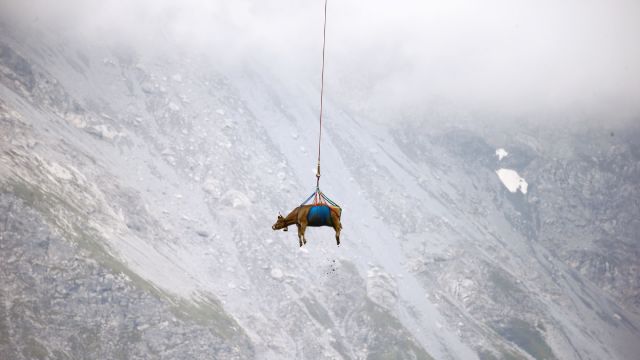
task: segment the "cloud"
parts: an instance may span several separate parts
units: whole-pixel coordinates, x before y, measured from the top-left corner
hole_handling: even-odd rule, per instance
[[[436,102],[459,108],[498,110],[511,114],[536,112],[571,111],[619,116],[637,116],[640,108],[640,32],[640,23],[635,20],[640,14],[640,5],[636,2],[553,2],[469,1],[423,2],[404,0],[395,9],[385,9],[377,2],[366,10],[354,9],[348,22],[347,17],[335,20],[343,28],[330,35],[342,37],[341,53],[354,52],[365,56],[344,56],[339,58],[347,79],[358,90],[359,102],[369,97],[367,109],[376,108],[375,104],[391,102],[401,108]]]
[[[613,118],[639,116],[640,110],[640,4],[635,1],[477,1],[466,0],[438,1],[399,0],[394,2],[375,0],[329,0],[328,7],[325,88],[328,97],[357,113],[370,117],[399,116],[403,111],[420,114],[436,104],[458,109],[478,109],[507,114],[569,112]],[[134,0],[89,1],[71,0],[50,1],[33,0],[28,2],[6,1],[0,6],[6,18],[23,25],[59,28],[97,38],[106,34],[121,38],[177,43],[200,51],[226,55],[227,60],[237,61],[247,59],[261,62],[278,74],[320,83],[324,2],[281,0],[268,1]]]

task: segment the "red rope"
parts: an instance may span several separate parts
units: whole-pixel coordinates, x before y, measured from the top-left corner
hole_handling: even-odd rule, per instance
[[[325,56],[326,33],[327,3],[328,0],[325,0],[325,13],[323,39],[323,44],[322,65],[321,88],[321,97],[320,120],[319,142],[318,155],[318,164],[317,185],[319,185],[320,171],[320,165],[321,143],[322,117],[323,109],[323,86],[324,78]]]
[[[317,189],[313,196],[314,198],[313,202],[311,206],[313,207],[318,206],[326,206],[333,212],[337,215],[338,219],[340,219],[341,215],[327,203],[323,193],[321,193],[319,189]]]

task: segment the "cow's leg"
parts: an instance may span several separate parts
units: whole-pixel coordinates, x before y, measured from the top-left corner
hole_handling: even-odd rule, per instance
[[[302,239],[305,245],[307,243],[305,235],[305,233],[307,225],[306,223],[302,223],[301,225],[302,231]]]
[[[299,244],[300,248],[303,244],[302,240],[303,232],[303,231],[300,225],[297,225],[298,230]]]
[[[335,221],[334,222],[334,227],[333,225],[335,232],[336,230],[336,237],[337,245],[340,245],[340,232],[342,227],[339,221],[339,220]]]
[[[340,245],[340,232],[342,228],[342,226],[339,218],[336,214],[332,212],[331,214],[331,218],[333,226],[334,229],[336,233],[336,237],[337,245]]]

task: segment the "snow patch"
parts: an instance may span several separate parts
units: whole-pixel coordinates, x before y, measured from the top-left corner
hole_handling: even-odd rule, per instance
[[[520,177],[516,171],[508,169],[501,169],[496,172],[500,179],[507,188],[511,193],[515,193],[519,188],[523,194],[527,193],[528,184],[525,179]]]
[[[508,155],[508,153],[505,149],[501,148],[496,150],[496,154],[499,158],[499,162],[501,160]]]

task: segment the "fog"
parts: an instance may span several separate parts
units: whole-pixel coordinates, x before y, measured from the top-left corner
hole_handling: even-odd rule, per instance
[[[327,97],[360,115],[374,119],[418,117],[435,106],[465,112],[483,112],[507,117],[535,114],[566,114],[605,121],[637,119],[640,112],[640,20],[640,3],[636,1],[543,1],[531,2],[458,0],[445,2],[406,0],[394,1],[328,0],[325,93]],[[52,1],[4,1],[1,10],[5,21],[44,30],[76,33],[91,40],[132,41],[166,45],[169,50],[184,46],[192,51],[213,55],[223,64],[260,63],[282,78],[313,82],[319,89],[322,52],[323,2],[281,0],[275,1],[166,1],[139,0],[88,1],[74,0]]]

